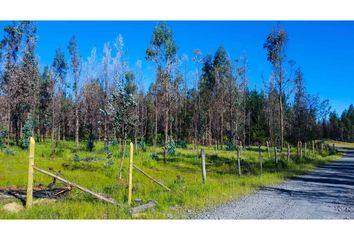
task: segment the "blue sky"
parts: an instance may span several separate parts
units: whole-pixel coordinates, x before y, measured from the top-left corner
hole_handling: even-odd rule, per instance
[[[225,47],[231,58],[235,59],[242,54],[247,54],[249,68],[248,75],[250,87],[259,89],[263,88],[262,75],[267,79],[272,68],[266,59],[266,53],[263,47],[264,40],[269,32],[279,23],[287,30],[289,39],[287,50],[288,59],[293,59],[303,70],[307,88],[311,93],[318,94],[321,98],[329,99],[333,109],[340,113],[354,101],[353,93],[354,89],[354,22],[296,21],[232,21],[228,22],[222,21],[167,21],[168,25],[172,28],[179,55],[187,54],[191,61],[194,48],[199,48],[204,55],[214,53],[219,46]],[[56,48],[66,49],[70,36],[75,35],[78,41],[80,54],[84,59],[88,57],[93,47],[97,48],[98,57],[100,58],[104,42],[114,42],[118,34],[122,34],[127,52],[127,60],[132,67],[137,60],[142,60],[143,68],[145,89],[149,86],[154,77],[154,67],[144,59],[145,51],[148,46],[154,26],[159,22],[156,21],[36,21],[39,35],[37,52],[41,66],[51,64]],[[0,22],[1,29],[10,22]],[[190,61],[189,67],[191,72],[194,66]]]

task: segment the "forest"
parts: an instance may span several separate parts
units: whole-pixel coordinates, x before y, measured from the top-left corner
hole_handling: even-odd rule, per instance
[[[51,141],[51,157],[54,158],[58,142],[68,140],[74,141],[78,152],[80,142],[85,142],[86,150],[91,152],[98,142],[103,142],[108,156],[110,145],[119,145],[124,151],[128,142],[132,141],[137,149],[150,145],[155,149],[162,146],[164,163],[176,147],[182,148],[189,144],[193,144],[193,148],[215,145],[217,149],[234,150],[240,145],[245,146],[263,144],[267,141],[282,150],[286,143],[294,144],[319,139],[329,139],[354,142],[354,106],[351,105],[340,115],[332,111],[328,101],[308,92],[306,88],[306,75],[286,51],[289,42],[286,30],[279,26],[274,28],[264,40],[263,48],[265,59],[273,67],[272,75],[263,77],[264,87],[259,90],[251,89],[249,85],[247,55],[242,55],[235,59],[231,59],[227,50],[221,46],[213,53],[202,54],[201,50],[195,49],[191,58],[179,54],[172,30],[167,23],[158,23],[151,34],[151,41],[146,43],[146,51],[141,57],[151,61],[155,67],[155,78],[148,89],[144,89],[141,61],[137,61],[134,66],[129,66],[126,59],[128,53],[122,35],[103,45],[102,58],[98,59],[97,49],[93,48],[89,57],[84,60],[79,54],[79,45],[74,35],[68,42],[66,49],[57,48],[51,65],[40,67],[36,52],[38,37],[35,23],[28,21],[18,21],[6,26],[0,44],[0,147],[10,154],[14,145],[27,150],[30,136],[34,136],[37,142]],[[193,79],[188,79],[187,66],[191,60],[195,68]]]

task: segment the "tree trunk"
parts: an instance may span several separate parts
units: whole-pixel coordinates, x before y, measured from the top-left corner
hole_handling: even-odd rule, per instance
[[[156,153],[157,136],[157,128],[158,116],[157,101],[157,97],[155,97],[155,124],[154,128],[155,126],[154,133],[153,147],[153,151]]]
[[[280,62],[280,66],[279,87],[279,106],[280,128],[280,149],[282,153],[283,148],[284,132],[284,126],[283,119],[284,121],[283,112],[283,102],[282,95],[283,91],[282,66],[282,62]]]
[[[164,133],[165,137],[164,148],[164,163],[167,163],[167,152],[168,136],[168,130],[169,124],[168,126],[169,117],[168,110],[166,107],[165,112],[165,126]]]
[[[223,140],[224,136],[223,135],[223,113],[221,113],[221,117],[220,122],[221,120],[220,127],[220,139],[221,151],[223,148]]]
[[[119,179],[122,179],[123,167],[123,163],[125,158],[126,150],[126,134],[125,134],[123,143],[123,147],[121,153],[120,169],[119,172]]]
[[[9,103],[8,110],[8,127],[7,140],[7,144],[9,147],[10,143],[11,127],[11,107]]]
[[[75,102],[76,100],[75,105],[75,140],[76,148],[76,152],[78,152],[79,148],[79,123],[78,106],[78,102],[77,89],[76,89],[75,93],[76,97],[75,95]]]

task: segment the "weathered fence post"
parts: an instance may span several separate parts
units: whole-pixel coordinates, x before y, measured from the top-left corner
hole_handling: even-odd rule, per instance
[[[33,172],[34,158],[35,146],[35,142],[33,137],[30,138],[29,154],[29,158],[28,175],[27,189],[26,202],[26,208],[28,209],[32,207],[33,197]]]
[[[290,160],[290,146],[291,145],[287,144],[287,162],[291,161]]]
[[[277,152],[277,148],[278,147],[274,146],[274,153],[275,163],[277,167],[278,165]]]
[[[336,149],[335,144],[332,145],[333,149],[333,153],[336,153]]]
[[[201,150],[201,159],[202,163],[201,161],[202,175],[203,182],[205,185],[206,181],[206,173],[205,158],[205,153],[203,147]]]
[[[302,161],[303,155],[302,143],[300,140],[299,144],[300,150],[300,161]]]
[[[129,207],[131,205],[132,197],[132,186],[133,164],[133,160],[134,146],[132,142],[130,142],[130,152],[129,165],[129,169],[128,186],[128,203]]]
[[[299,160],[299,141],[297,142],[296,153],[296,159]]]
[[[269,141],[266,141],[267,149],[268,154],[268,158],[270,158],[270,154]]]
[[[261,144],[259,144],[259,154],[260,168],[260,175],[262,175],[263,168],[262,170],[263,167],[262,164],[262,157],[261,148]]]
[[[238,176],[241,176],[241,171],[240,156],[240,148],[238,145],[237,150],[237,157],[238,171]]]
[[[307,144],[305,141],[304,146],[304,155],[306,158],[307,152]]]

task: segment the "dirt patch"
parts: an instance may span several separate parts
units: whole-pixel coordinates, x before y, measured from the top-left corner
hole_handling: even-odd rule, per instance
[[[9,212],[16,213],[20,211],[24,210],[23,204],[22,206],[21,204],[14,202],[10,202],[12,203],[9,203],[3,206],[2,209],[5,211]]]

